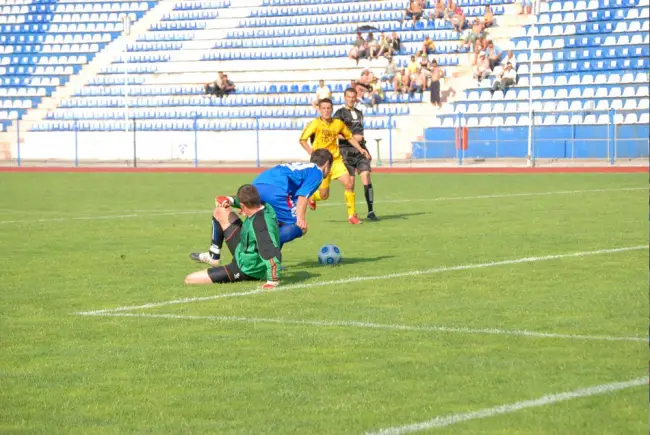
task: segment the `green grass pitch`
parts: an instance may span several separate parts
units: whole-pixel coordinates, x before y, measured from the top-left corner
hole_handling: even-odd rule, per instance
[[[348,225],[341,187],[334,184],[330,200],[308,214],[309,234],[285,247],[282,286],[301,285],[290,290],[166,305],[127,311],[131,314],[171,315],[167,317],[80,316],[73,313],[253,290],[256,284],[184,287],[183,276],[203,267],[188,260],[188,252],[208,249],[213,196],[231,193],[254,176],[209,174],[51,174],[0,173],[0,373],[0,433],[58,434],[360,434],[523,401],[572,390],[642,377],[648,374],[648,343],[643,340],[620,341],[588,340],[578,336],[648,337],[648,250],[643,249],[381,278],[405,272],[648,245],[648,174],[375,174],[378,223]],[[438,434],[647,434],[648,387],[640,386],[451,425],[429,431]],[[335,243],[343,250],[343,264],[335,268],[317,265],[317,250],[324,243]],[[564,337],[516,336],[506,332],[521,330],[568,335]],[[376,279],[316,286],[311,284],[369,276]],[[363,190],[356,186],[359,215],[365,216]],[[399,329],[396,325],[414,326],[421,329]],[[504,334],[482,333],[495,328]]]

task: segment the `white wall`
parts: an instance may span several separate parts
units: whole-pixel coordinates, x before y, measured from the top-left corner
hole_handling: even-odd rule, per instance
[[[75,138],[75,132],[30,132],[23,135],[23,142],[20,149],[22,159],[35,160],[66,160],[73,161],[75,157],[75,141],[79,160],[98,161],[133,160],[133,132],[78,132]],[[230,131],[226,132],[197,132],[196,137],[198,157],[200,161],[241,162],[255,163],[257,156],[257,135],[255,131]],[[138,160],[165,161],[176,160],[193,161],[195,156],[195,133],[191,131],[185,132],[165,131],[161,132],[136,132],[136,146]],[[300,132],[296,130],[261,130],[259,134],[259,158],[263,161],[297,161],[306,160],[306,154],[298,142]],[[376,138],[382,138],[380,149],[381,158],[385,160],[389,158],[389,130],[367,130],[366,136],[370,153],[376,158],[377,152]],[[393,131],[393,148],[394,158],[404,158],[404,154],[410,152],[410,144],[398,147],[395,141],[397,135]]]

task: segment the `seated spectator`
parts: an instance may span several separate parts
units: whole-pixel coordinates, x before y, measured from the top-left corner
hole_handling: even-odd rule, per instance
[[[447,3],[444,10],[444,19],[449,22],[450,22],[453,17],[456,10],[457,6],[454,0],[447,0]]]
[[[405,69],[401,68],[396,75],[393,81],[393,88],[395,93],[404,93],[408,92],[410,85],[410,79],[409,75]]]
[[[419,63],[420,68],[427,70],[428,70],[430,66],[430,62],[427,55],[425,54],[421,54],[420,59],[420,65]]]
[[[430,20],[440,19],[444,19],[445,15],[445,6],[443,0],[437,0],[433,10],[430,15]]]
[[[393,80],[397,73],[397,67],[394,59],[392,56],[388,58],[388,65],[387,65],[385,70],[381,77],[381,81],[384,82],[390,82]]]
[[[224,85],[222,89],[223,93],[223,96],[226,96],[236,91],[236,85],[231,81],[229,79],[227,74],[223,74],[223,81]]]
[[[423,68],[419,68],[416,74],[415,79],[411,81],[411,87],[410,85],[409,95],[412,96],[416,93],[422,93],[427,86],[428,77],[427,70]]]
[[[315,98],[312,102],[312,105],[316,110],[320,101],[324,99],[331,99],[332,94],[330,88],[326,86],[324,80],[319,80],[319,87],[315,93]]]
[[[496,79],[491,90],[491,94],[498,90],[502,90],[505,93],[508,88],[514,86],[517,79],[517,75],[511,63],[508,62],[502,72],[499,78]]]
[[[367,42],[368,46],[368,58],[371,59],[377,59],[381,44],[381,40],[375,40],[374,37],[373,33],[369,33],[368,36]],[[382,36],[385,40],[385,37],[382,32]]]
[[[380,103],[384,101],[384,92],[380,82],[376,79],[370,84],[371,90],[367,91],[362,101],[368,106],[374,108]]]
[[[419,0],[409,0],[409,4],[407,8],[404,12],[404,15],[401,22],[403,24],[406,18],[412,19],[415,26],[416,22],[423,16],[423,10],[424,8],[422,2]]]
[[[358,65],[360,59],[367,57],[367,43],[362,36],[360,32],[357,32],[357,37],[353,45],[353,46],[348,55],[349,58],[355,60]]]
[[[375,80],[375,76],[374,75],[370,70],[366,69],[364,69],[358,81],[359,83],[364,86],[369,86],[371,82]]]
[[[411,56],[410,61],[406,69],[407,69],[408,74],[411,75],[416,73],[419,67],[419,64],[417,60],[415,55]]]
[[[219,71],[218,78],[213,82],[205,84],[205,95],[212,95],[220,97],[224,96],[223,95],[224,79],[224,73]]]
[[[485,9],[485,12],[483,18],[483,22],[484,28],[492,27],[494,24],[494,16],[490,6],[488,4]]]
[[[456,7],[452,17],[451,16],[450,21],[455,30],[459,33],[465,28],[466,18],[462,8]]]
[[[401,50],[401,40],[399,36],[396,32],[393,32],[393,33],[390,39],[393,52],[392,54],[399,53]]]
[[[492,71],[489,66],[489,62],[484,51],[479,52],[479,57],[474,74],[474,78],[480,83],[484,79],[488,77]]]
[[[486,55],[488,59],[490,66],[490,70],[494,70],[496,66],[500,64],[502,55],[502,51],[494,45],[494,43],[491,39],[487,39],[487,45],[485,49]]]
[[[429,36],[426,36],[423,42],[421,49],[415,54],[419,56],[423,55],[432,54],[436,51],[436,47],[434,42],[431,40]]]
[[[392,40],[390,36],[387,36],[383,33],[381,33],[379,43],[379,50],[376,54],[376,59],[380,56],[384,56],[388,58],[392,57]]]

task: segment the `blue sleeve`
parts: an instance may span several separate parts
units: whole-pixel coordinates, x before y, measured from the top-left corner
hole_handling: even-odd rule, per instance
[[[307,173],[300,186],[294,195],[301,196],[309,198],[314,194],[322,182],[322,173],[319,169],[315,168],[307,171]]]

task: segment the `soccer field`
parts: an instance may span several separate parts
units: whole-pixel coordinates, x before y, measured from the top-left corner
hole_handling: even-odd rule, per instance
[[[203,267],[187,258],[190,251],[208,250],[213,196],[234,193],[239,185],[252,180],[252,175],[188,174],[0,173],[1,342],[0,433],[60,434],[333,434],[400,433],[413,430],[442,434],[647,434],[648,386],[648,175],[640,174],[375,174],[377,222],[349,226],[340,185],[334,185],[330,199],[308,214],[309,234],[283,248],[285,271],[277,292],[257,292],[255,283],[197,287],[183,286],[184,276]],[[343,264],[337,267],[317,265],[318,247],[333,242],[343,250]],[[359,216],[364,216],[363,190],[357,185]]]

